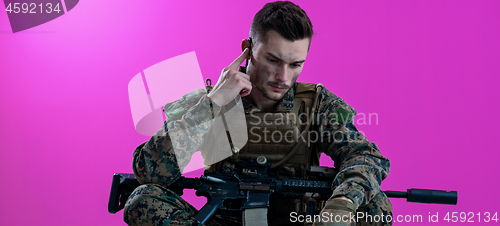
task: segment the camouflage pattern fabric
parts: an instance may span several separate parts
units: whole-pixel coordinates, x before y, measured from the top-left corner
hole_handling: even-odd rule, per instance
[[[157,184],[146,184],[138,187],[131,195],[128,200],[124,210],[127,214],[124,215],[124,219],[129,225],[144,226],[177,225],[202,226],[202,224],[194,218],[195,214],[199,211],[174,192]],[[221,220],[222,216],[217,215],[207,224],[210,226],[235,225],[239,225],[238,223],[232,222],[229,217],[225,217],[225,219]]]
[[[165,188],[180,177],[182,170],[190,160],[192,153],[186,152],[181,155],[174,153],[171,138],[168,133],[169,129],[191,127],[198,129],[190,132],[189,137],[185,137],[185,145],[180,145],[176,150],[192,145],[201,143],[204,135],[209,131],[206,127],[194,126],[205,123],[210,127],[210,122],[220,113],[220,107],[209,101],[204,90],[199,90],[184,96],[181,100],[165,105],[165,112],[169,117],[162,127],[149,141],[142,144],[134,150],[133,165],[134,173],[139,182],[144,185],[136,189],[127,202],[124,213],[124,220],[131,225],[146,225],[147,221],[151,225],[179,224],[184,225],[198,225],[192,218],[196,212],[188,203]],[[340,98],[324,88],[320,93],[318,106],[315,113],[312,127],[320,136],[315,143],[321,151],[332,158],[334,165],[339,171],[333,183],[333,193],[332,197],[345,196],[353,200],[358,212],[363,211],[373,214],[384,213],[384,215],[392,214],[392,206],[387,198],[380,190],[380,183],[388,176],[390,165],[389,160],[382,156],[376,144],[368,141],[354,126],[353,121],[356,111]],[[292,110],[295,88],[293,86],[273,111]],[[257,108],[242,97],[245,111],[251,111]],[[360,225],[372,225],[367,222]]]
[[[135,176],[141,184],[147,184],[152,183],[167,187],[181,176],[182,169],[189,163],[192,155],[197,150],[193,147],[199,146],[203,142],[203,137],[210,129],[210,125],[213,120],[220,112],[222,108],[208,100],[205,89],[200,89],[185,95],[179,100],[165,105],[164,110],[165,114],[169,117],[165,122],[161,129],[152,136],[150,140],[138,146],[134,152],[133,161],[133,168]],[[183,137],[176,135],[176,144],[180,147],[174,147],[179,151],[174,151],[172,138],[168,132],[171,130],[181,130],[190,132]]]

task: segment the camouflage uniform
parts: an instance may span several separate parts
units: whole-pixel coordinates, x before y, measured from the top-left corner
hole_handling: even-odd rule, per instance
[[[205,124],[205,126],[197,126],[197,131],[191,131],[182,141],[182,146],[175,149],[199,145],[202,141],[203,135],[207,133],[212,119],[220,113],[221,107],[209,101],[205,90],[201,89],[183,96],[175,105],[166,105],[165,110],[168,118],[161,129],[147,142],[141,145],[134,151],[133,166],[134,174],[142,185],[135,190],[129,198],[125,206],[124,219],[129,225],[201,225],[194,217],[197,210],[167,187],[181,176],[182,170],[190,160],[192,153],[188,152],[182,155],[174,154],[172,141],[168,131],[174,128],[185,128],[197,125]],[[356,128],[353,123],[353,118],[357,112],[342,100],[325,88],[320,93],[314,120],[313,131],[323,131],[334,137],[325,137],[316,144],[322,152],[331,157],[335,166],[339,171],[333,183],[334,189],[332,197],[345,196],[353,201],[357,212],[367,213],[373,215],[392,215],[392,206],[384,193],[380,191],[380,182],[388,176],[390,164],[388,159],[382,156],[375,143],[369,142]],[[291,111],[294,103],[295,87],[292,87],[273,111]],[[232,225],[231,218],[216,216],[208,225]],[[251,111],[257,108],[243,98],[244,111]],[[383,223],[365,222],[359,222],[355,225],[384,225]]]

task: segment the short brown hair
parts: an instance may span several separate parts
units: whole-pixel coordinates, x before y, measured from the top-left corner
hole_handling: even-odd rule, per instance
[[[311,39],[314,33],[313,31],[312,24],[305,11],[293,3],[288,1],[277,1],[275,2],[267,3],[264,7],[255,14],[250,30],[250,37],[254,39],[259,39],[265,42],[266,40],[266,35],[269,30],[274,30],[288,40],[293,41],[307,38]]]

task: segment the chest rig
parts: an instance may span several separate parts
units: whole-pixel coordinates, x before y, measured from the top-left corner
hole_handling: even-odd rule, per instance
[[[304,176],[306,171],[311,165],[311,159],[313,152],[313,145],[309,142],[308,131],[310,130],[318,100],[318,96],[323,86],[320,84],[315,84],[298,82],[295,90],[293,106],[292,110],[285,110],[270,112],[262,112],[255,109],[251,110],[245,110],[245,114],[247,126],[248,138],[247,144],[240,150],[236,150],[231,157],[211,167],[212,170],[219,170],[224,166],[234,169],[238,161],[251,159],[260,160],[264,159],[267,162],[271,163],[271,167],[276,169],[280,168],[287,171],[293,177],[299,174]]]
[[[298,177],[299,172],[302,177],[306,177],[306,169],[310,168],[311,164],[319,164],[319,159],[313,145],[309,141],[308,133],[312,126],[319,95],[323,87],[321,84],[314,84],[298,82],[295,88],[293,106],[292,110],[287,110],[268,112],[262,112],[258,110],[245,110],[245,115],[247,127],[248,140],[241,150],[233,150],[233,155],[220,162],[210,166],[209,171],[219,171],[225,167],[234,170],[241,167],[241,173],[257,177],[259,173],[254,174],[244,170],[250,170],[242,166],[241,162],[252,162],[269,167],[277,171],[276,176],[281,177],[280,172],[287,171],[286,176]],[[267,216],[285,216],[285,222],[289,221],[288,214],[292,212],[303,214],[310,211],[314,212],[322,208],[324,204],[316,202],[314,197],[315,193],[306,193],[302,199],[290,199],[278,196],[271,199],[269,205],[274,208],[258,208],[244,209],[241,218],[244,225],[267,225]]]

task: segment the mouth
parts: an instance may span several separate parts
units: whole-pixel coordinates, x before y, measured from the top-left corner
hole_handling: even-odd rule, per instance
[[[277,86],[269,84],[274,91],[283,91],[288,87],[278,86]]]

